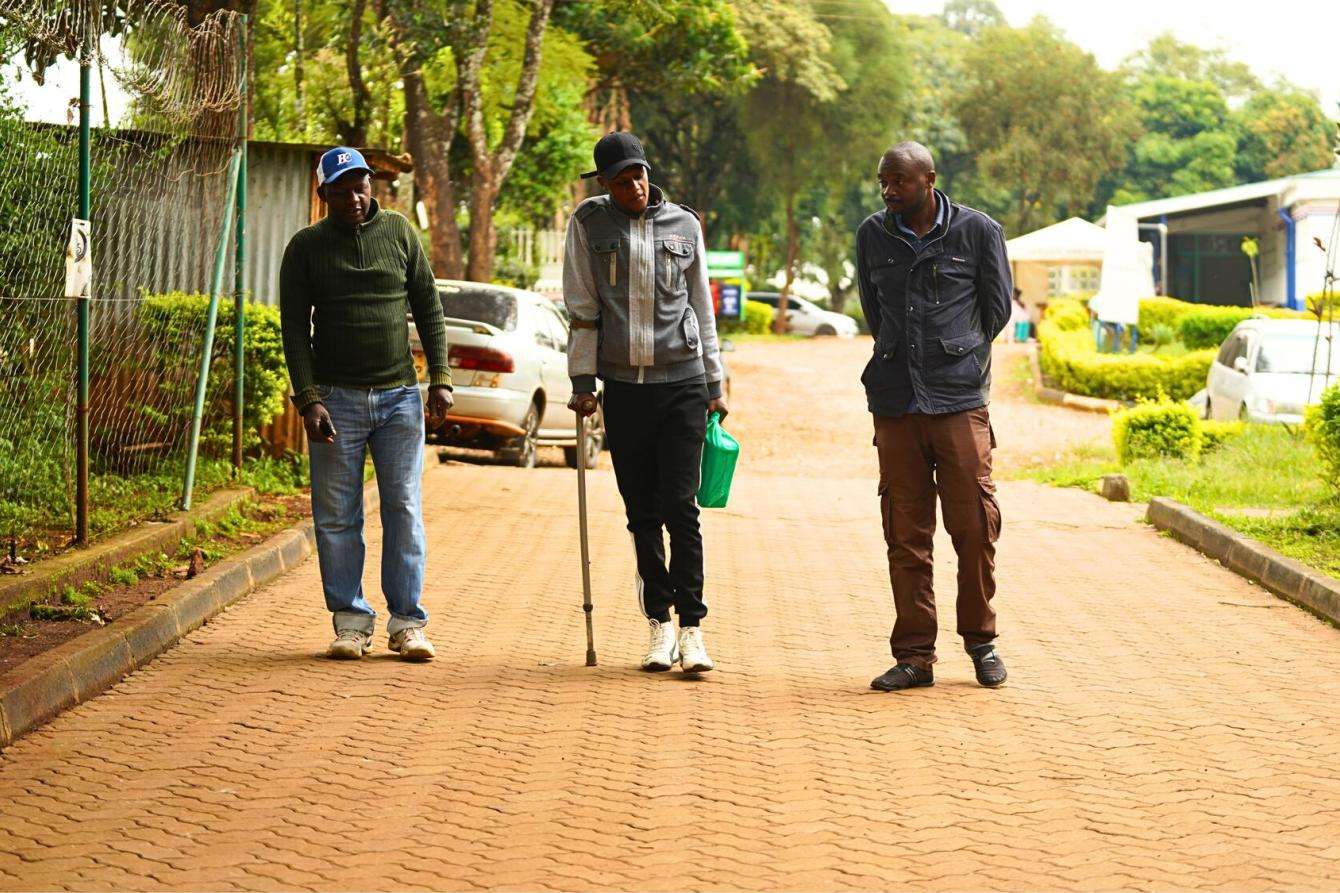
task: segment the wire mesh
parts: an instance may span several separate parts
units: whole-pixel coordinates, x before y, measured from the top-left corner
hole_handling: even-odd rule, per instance
[[[184,5],[167,2],[104,4],[99,0],[0,0],[0,46],[21,52],[30,84],[26,110],[0,79],[0,144],[10,162],[0,168],[0,195],[6,196],[6,218],[0,240],[0,539],[18,550],[58,545],[70,537],[74,514],[77,301],[65,296],[65,247],[79,207],[77,100],[42,78],[49,66],[84,58],[128,100],[114,127],[97,115],[91,138],[92,298],[90,310],[90,518],[93,535],[169,510],[179,492],[205,324],[201,300],[183,297],[208,291],[221,224],[232,209],[225,206],[229,160],[242,137],[239,113],[246,64],[240,15],[224,11],[190,23]],[[228,388],[212,386],[206,408],[204,455],[226,456],[231,410]],[[65,123],[29,120],[37,106],[71,111]],[[221,327],[215,342],[216,357],[231,349],[231,332]]]

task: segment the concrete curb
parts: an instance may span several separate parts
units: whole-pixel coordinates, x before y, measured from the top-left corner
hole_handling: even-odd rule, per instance
[[[1146,519],[1157,528],[1166,531],[1242,576],[1259,584],[1271,592],[1334,624],[1340,625],[1340,581],[1316,571],[1173,500],[1157,497],[1150,501]]]
[[[0,749],[69,708],[98,695],[257,588],[300,564],[316,550],[313,522],[309,519],[238,555],[225,560],[110,625],[78,637],[21,664],[0,679]],[[364,486],[365,512],[376,506],[377,494],[375,481]]]
[[[1097,398],[1073,394],[1045,386],[1043,380],[1036,341],[1029,344],[1028,353],[1035,395],[1040,401],[1079,410],[1107,414],[1127,406],[1120,401]]]
[[[254,488],[230,488],[214,494],[201,505],[190,511],[173,513],[163,522],[146,522],[127,532],[39,563],[29,572],[13,578],[7,578],[0,586],[0,611],[8,611],[46,596],[63,585],[79,586],[88,580],[103,578],[113,566],[151,552],[160,551],[189,533],[196,521],[219,518],[254,495]]]

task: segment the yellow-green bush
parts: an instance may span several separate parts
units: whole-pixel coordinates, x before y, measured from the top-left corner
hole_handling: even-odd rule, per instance
[[[1062,331],[1049,319],[1044,319],[1038,329],[1040,366],[1044,376],[1057,388],[1075,394],[1119,400],[1155,399],[1161,394],[1176,400],[1186,399],[1204,387],[1215,350],[1194,351],[1178,357],[1168,357],[1145,353],[1127,354],[1097,353],[1090,331]]]
[[[761,302],[745,300],[743,320],[720,320],[719,327],[723,334],[741,333],[750,334],[765,334],[771,331],[775,313],[773,308]]]
[[[1262,308],[1215,306],[1199,306],[1181,316],[1177,329],[1180,341],[1189,349],[1218,348],[1227,338],[1238,323],[1254,316],[1267,316],[1273,318],[1306,318],[1302,312],[1280,308]]]
[[[1090,329],[1090,320],[1088,312],[1083,302],[1079,300],[1070,298],[1060,298],[1050,302],[1044,315],[1059,331],[1086,331]]]
[[[1160,296],[1141,299],[1139,306],[1138,326],[1144,332],[1158,325],[1165,325],[1176,330],[1183,316],[1203,306],[1169,297]]]
[[[1124,465],[1135,459],[1168,457],[1189,460],[1197,460],[1204,446],[1198,417],[1188,404],[1165,399],[1141,402],[1133,407],[1121,410],[1113,415],[1113,437],[1118,457]]]
[[[1308,438],[1316,449],[1324,467],[1323,478],[1333,488],[1340,490],[1340,383],[1327,389],[1323,394],[1319,404],[1308,407],[1306,414],[1306,430]]]
[[[1202,444],[1202,452],[1208,452],[1221,446],[1228,440],[1240,436],[1245,429],[1246,423],[1242,421],[1229,421],[1201,420],[1200,425]]]

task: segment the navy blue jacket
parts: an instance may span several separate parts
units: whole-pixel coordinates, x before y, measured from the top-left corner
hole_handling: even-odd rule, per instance
[[[862,376],[871,413],[898,417],[914,406],[919,413],[942,414],[975,409],[988,404],[991,373],[991,343],[1010,319],[1013,287],[1002,227],[984,213],[952,202],[937,189],[937,201],[946,203],[948,214],[943,229],[933,230],[918,251],[899,230],[887,209],[873,214],[862,223],[857,232],[856,266],[861,305],[875,342],[873,355]]]

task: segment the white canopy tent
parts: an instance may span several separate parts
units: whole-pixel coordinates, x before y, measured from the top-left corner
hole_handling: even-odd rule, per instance
[[[1073,217],[1066,220],[1007,241],[1007,254],[1011,262],[1102,263],[1105,253],[1108,232],[1102,227],[1077,217]]]

